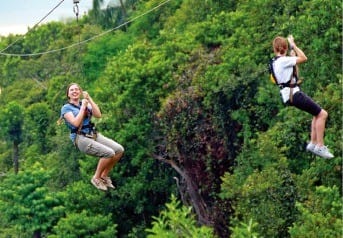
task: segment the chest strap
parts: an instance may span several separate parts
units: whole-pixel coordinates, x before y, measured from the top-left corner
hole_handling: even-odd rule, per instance
[[[291,80],[286,83],[277,84],[281,90],[282,89],[287,87],[291,88],[294,88],[300,85],[297,83],[291,83]]]
[[[87,125],[83,125],[81,128],[82,129],[76,128],[71,129],[71,133],[75,133],[80,134],[80,131],[84,129],[91,128],[91,131],[93,131],[95,126],[93,123],[91,123]]]

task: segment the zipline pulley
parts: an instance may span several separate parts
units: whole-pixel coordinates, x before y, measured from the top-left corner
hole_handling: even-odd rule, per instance
[[[75,14],[78,21],[79,11],[79,7],[78,6],[79,0],[73,0],[74,5],[73,10],[73,11]]]

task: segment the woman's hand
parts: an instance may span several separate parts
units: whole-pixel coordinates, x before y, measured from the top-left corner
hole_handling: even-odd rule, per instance
[[[287,38],[288,41],[290,45],[290,46],[292,50],[295,46],[294,37],[291,35],[290,34]]]
[[[94,117],[99,118],[102,116],[101,113],[101,112],[98,106],[93,100],[90,96],[87,91],[83,91],[83,96],[84,100],[83,98],[82,103],[83,106],[83,101],[86,100],[87,102],[88,103],[84,105],[87,106],[89,102],[90,106],[91,104],[92,109],[92,113]]]
[[[87,107],[88,103],[88,99],[84,99],[86,98],[82,99],[82,106]]]
[[[83,91],[82,94],[83,94],[83,98],[89,100],[90,97],[87,91]]]
[[[288,41],[292,50],[294,50],[297,57],[296,62],[296,64],[299,64],[307,61],[307,58],[303,51],[297,47],[294,41],[294,39],[292,35],[289,35],[287,38]]]

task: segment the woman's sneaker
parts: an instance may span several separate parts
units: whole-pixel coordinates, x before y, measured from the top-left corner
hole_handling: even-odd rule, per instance
[[[314,151],[315,154],[323,158],[330,159],[334,157],[334,155],[330,153],[327,147],[323,145],[324,146],[315,146]]]
[[[101,178],[103,182],[103,183],[105,186],[110,188],[115,189],[115,187],[112,183],[112,181],[110,177],[103,177]]]
[[[105,191],[107,191],[107,187],[104,183],[102,179],[98,179],[93,177],[91,180],[91,183],[98,189]]]
[[[315,153],[314,150],[316,146],[316,144],[314,144],[310,142],[311,143],[308,143],[307,147],[306,145],[306,150],[312,153]]]

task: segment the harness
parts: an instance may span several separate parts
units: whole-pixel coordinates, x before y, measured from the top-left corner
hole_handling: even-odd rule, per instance
[[[90,128],[90,132],[91,130],[92,132],[96,130],[95,128],[95,124],[91,122],[87,125],[83,125],[82,127],[74,128],[70,130],[72,134],[73,133],[81,134],[85,134],[87,133],[83,133],[81,130],[85,129]]]
[[[290,93],[289,98],[291,105],[293,101],[293,88],[294,88],[300,85],[300,83],[298,83],[298,76],[296,66],[293,66],[293,71],[290,77],[289,81],[288,81],[285,83],[278,83],[278,81],[274,71],[273,64],[277,59],[281,57],[282,56],[276,56],[271,59],[268,65],[269,70],[270,74],[270,80],[280,88],[280,90],[285,88],[288,87],[290,88]],[[295,82],[294,80],[295,77]]]
[[[91,138],[95,140],[97,136],[97,132],[96,129],[95,124],[90,121],[89,124],[80,126],[76,128],[71,129],[70,132],[72,133],[76,133],[78,135],[82,135],[86,137]],[[80,101],[80,106],[77,106],[71,103],[68,103],[72,106],[79,109],[81,108],[81,103]],[[87,129],[88,127],[89,131],[90,132],[86,133],[82,132],[83,129]],[[88,113],[90,114],[89,116],[91,116],[91,112],[92,111],[87,108]],[[87,118],[88,115],[86,115]]]

